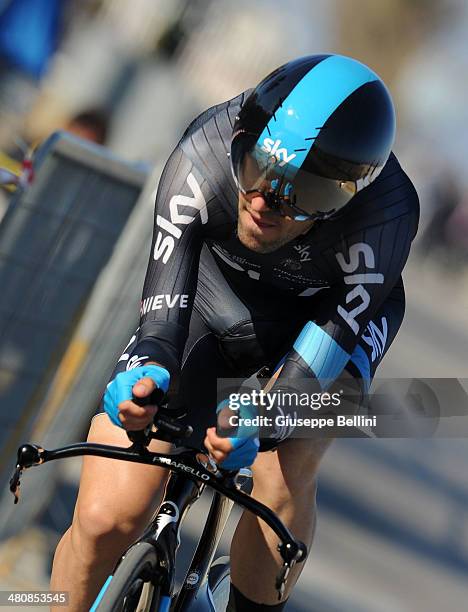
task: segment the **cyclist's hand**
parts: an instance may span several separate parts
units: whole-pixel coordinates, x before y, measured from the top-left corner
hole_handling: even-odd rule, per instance
[[[235,470],[252,465],[257,455],[259,446],[258,427],[253,426],[239,425],[239,420],[254,417],[257,413],[257,409],[253,406],[242,406],[239,412],[232,409],[224,402],[220,403],[217,410],[218,418],[218,427],[226,434],[232,434],[232,437],[219,437],[215,428],[207,429],[207,435],[204,443],[213,459],[223,468],[230,470]]]
[[[259,446],[259,441],[258,437],[241,438],[242,437],[231,438],[219,437],[216,432],[216,427],[208,428],[204,443],[211,457],[223,468],[229,470],[237,470],[252,465],[257,455]]]
[[[113,423],[130,431],[143,429],[152,422],[153,418],[157,411],[157,407],[153,405],[141,406],[134,402],[132,398],[144,398],[150,396],[156,387],[166,392],[169,385],[169,372],[164,368],[158,365],[147,364],[136,368],[120,373],[109,384],[104,396],[104,409]]]
[[[212,458],[219,464],[227,459],[233,448],[230,438],[223,437],[219,437],[216,432],[216,427],[207,428],[206,436],[204,442],[204,444]]]

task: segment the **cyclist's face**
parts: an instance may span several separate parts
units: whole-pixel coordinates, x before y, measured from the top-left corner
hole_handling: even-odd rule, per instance
[[[268,207],[263,196],[258,193],[245,195],[239,192],[238,227],[238,237],[242,244],[251,250],[261,253],[269,253],[274,251],[310,229],[315,221],[295,221],[289,217],[283,217]]]

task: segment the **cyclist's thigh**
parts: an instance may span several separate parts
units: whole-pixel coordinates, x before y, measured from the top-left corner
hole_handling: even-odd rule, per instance
[[[160,468],[118,460],[84,455],[77,504],[78,514],[86,513],[93,516],[102,513],[102,517],[107,518],[111,524],[117,515],[123,527],[126,520],[132,524],[137,517],[141,517],[141,521],[145,521],[154,510],[159,498],[161,488],[167,477],[167,471]],[[130,447],[130,442],[124,429],[115,426],[104,412],[95,416],[92,420],[87,441],[122,447]],[[149,449],[155,451],[168,452],[170,445],[159,441],[152,441]]]

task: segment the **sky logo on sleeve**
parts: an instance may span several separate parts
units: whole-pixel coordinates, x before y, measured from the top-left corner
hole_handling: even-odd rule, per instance
[[[170,221],[158,214],[156,218],[156,224],[161,228],[156,238],[153,255],[154,259],[159,260],[162,256],[162,263],[166,264],[175,248],[176,240],[180,239],[182,232],[180,225],[187,225],[193,222],[197,214],[191,215],[181,214],[180,207],[190,207],[199,212],[202,224],[206,224],[208,220],[208,215],[206,201],[199,184],[193,174],[189,173],[187,177],[187,183],[192,192],[193,196],[186,196],[179,194],[172,197],[169,204],[170,217]]]
[[[355,304],[354,308],[348,309],[340,305],[336,308],[338,313],[351,328],[355,335],[359,335],[360,326],[356,320],[356,317],[366,311],[370,304],[371,298],[365,286],[371,284],[384,284],[384,274],[368,271],[375,269],[375,257],[373,249],[369,244],[363,243],[355,243],[349,247],[348,256],[348,262],[342,253],[337,253],[336,258],[343,272],[347,274],[343,279],[345,284],[350,285],[351,289],[346,295],[345,300],[347,305]],[[360,265],[362,255],[366,270],[364,273],[356,273]]]

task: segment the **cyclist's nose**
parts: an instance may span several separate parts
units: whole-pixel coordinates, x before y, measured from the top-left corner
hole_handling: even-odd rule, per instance
[[[260,194],[256,194],[252,199],[250,208],[259,213],[265,212],[270,210],[270,208],[268,207],[264,196]]]

